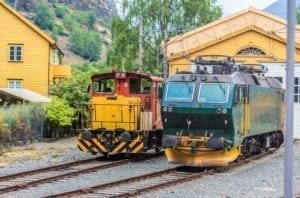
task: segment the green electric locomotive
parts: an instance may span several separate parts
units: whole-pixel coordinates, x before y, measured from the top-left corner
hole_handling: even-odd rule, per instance
[[[219,166],[225,166],[242,156],[249,156],[263,152],[273,147],[278,147],[283,143],[284,137],[283,133],[284,121],[284,92],[278,79],[262,76],[267,68],[261,65],[237,65],[232,58],[227,57],[212,59],[202,55],[193,62],[193,72],[183,72],[172,75],[166,79],[163,90],[162,99],[163,144],[166,156],[169,162],[178,163],[190,166],[206,167]]]

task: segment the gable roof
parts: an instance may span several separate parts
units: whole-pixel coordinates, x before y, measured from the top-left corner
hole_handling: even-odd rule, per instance
[[[15,10],[6,3],[5,4],[4,0],[0,0],[0,6],[2,6],[6,9],[11,13],[14,15],[27,25],[41,36],[46,40],[52,45],[58,48],[55,44],[55,41],[51,38],[38,27]]]
[[[231,38],[247,31],[252,30],[282,42],[286,44],[287,34],[287,21],[281,18],[261,10],[257,9],[253,7],[249,7],[249,8],[228,16],[220,19],[208,24],[195,29],[189,32],[171,38],[167,44],[167,55],[168,59],[175,59],[194,52],[212,45],[222,41],[226,39]],[[296,25],[296,35],[295,33],[296,48],[300,49],[300,27]]]

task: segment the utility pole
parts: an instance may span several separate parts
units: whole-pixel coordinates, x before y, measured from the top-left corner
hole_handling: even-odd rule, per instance
[[[141,73],[142,72],[143,62],[143,30],[142,17],[140,13],[139,31],[138,44],[138,69]]]
[[[167,77],[168,71],[167,54],[167,47],[168,39],[167,28],[165,28],[164,33],[164,43],[163,58],[163,75],[164,81]]]
[[[284,198],[293,198],[293,164],[294,160],[293,141],[293,137],[294,107],[294,67],[295,59],[294,61],[295,45],[295,35],[296,13],[296,0],[287,0],[287,18],[288,22],[287,27],[287,42],[286,55],[287,59],[286,82],[286,125],[285,148],[285,159],[284,168],[285,172],[284,177]]]

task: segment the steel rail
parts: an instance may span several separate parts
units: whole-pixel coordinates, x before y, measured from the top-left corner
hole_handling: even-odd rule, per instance
[[[96,166],[85,169],[80,170],[67,173],[61,174],[55,176],[39,179],[32,181],[19,184],[6,187],[2,188],[0,188],[0,194],[7,193],[9,192],[18,190],[34,186],[39,185],[42,183],[47,183],[61,179],[69,177],[87,173],[96,171],[109,168],[116,166],[122,165],[128,163],[132,161],[128,159],[124,159],[126,160],[121,160],[114,162],[109,163]]]
[[[51,166],[43,168],[36,169],[22,172],[12,174],[3,176],[0,177],[0,182],[5,181],[11,180],[17,178],[35,174],[42,173],[48,171],[53,171],[65,168],[69,168],[69,167],[86,163],[91,163],[89,162],[95,161],[100,159],[102,158],[92,158],[94,159],[81,160],[67,163]]]
[[[123,165],[132,162],[145,160],[153,157],[157,157],[162,155],[162,151],[161,153],[151,154],[139,156],[136,157],[131,159],[127,159],[119,160],[117,161],[104,164],[98,165],[80,170],[72,171],[73,172],[64,173],[53,176],[42,178],[41,179],[37,178],[37,179],[32,181],[20,183],[2,188],[0,188],[0,194],[8,193],[9,192],[16,191],[30,187],[31,187],[42,184],[43,183],[47,183],[55,181],[73,176],[79,175],[100,170],[111,168],[113,167]],[[27,171],[26,174],[30,176],[30,171]],[[35,173],[40,171],[34,170],[32,171]],[[74,162],[77,164],[75,165],[80,165],[79,162]],[[63,170],[63,168],[59,168],[58,170]],[[64,168],[68,168],[71,166],[68,166]],[[61,166],[63,165],[59,165],[57,166]],[[84,160],[81,161],[85,162]],[[19,174],[18,177],[20,177]],[[69,164],[71,163],[66,163]],[[18,173],[21,174],[23,173]]]
[[[192,180],[197,179],[205,175],[212,174],[225,171],[232,168],[261,158],[274,152],[279,149],[274,149],[264,152],[258,155],[252,156],[248,158],[236,161],[225,167],[221,167],[209,169],[204,169],[202,172],[183,175],[184,172],[179,172],[177,167],[151,173],[133,177],[128,178],[106,183],[92,186],[62,193],[49,196],[46,198],[63,197],[77,196],[80,194],[96,194],[100,196],[117,197],[127,197],[136,196],[146,192],[167,187]],[[147,179],[159,177],[175,173],[180,173],[180,175],[177,179],[173,174],[173,179],[165,180],[160,183],[157,183],[150,186],[136,187],[126,192],[117,193],[113,193],[108,194],[99,192],[99,190],[104,190],[102,189],[119,186],[123,184],[128,184]]]

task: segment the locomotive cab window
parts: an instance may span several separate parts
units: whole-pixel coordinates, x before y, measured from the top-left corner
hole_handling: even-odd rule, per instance
[[[167,84],[167,90],[165,98],[166,101],[186,102],[191,102],[193,99],[195,85],[194,83],[180,82],[172,82]]]
[[[93,84],[94,92],[101,92],[99,93],[103,92],[105,93],[106,92],[114,92],[115,86],[115,80],[112,78],[106,78],[108,79],[104,79],[94,80]]]
[[[225,103],[228,101],[229,85],[228,83],[204,83],[200,85],[200,88],[198,100],[199,102],[210,103]]]
[[[137,94],[150,93],[151,84],[151,80],[150,79],[142,78],[143,79],[135,78],[130,78],[129,81],[129,92],[132,94]]]

